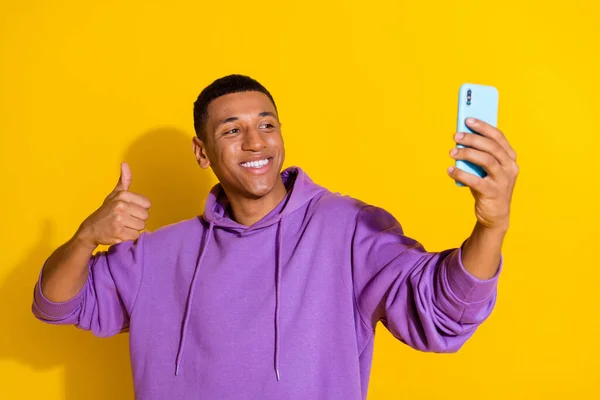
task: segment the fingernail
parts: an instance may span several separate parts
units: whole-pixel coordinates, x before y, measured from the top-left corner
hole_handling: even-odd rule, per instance
[[[456,155],[458,151],[456,148],[453,148],[450,153],[450,154],[452,157],[456,156]]]
[[[460,132],[457,132],[455,136],[456,140],[462,140],[464,137],[464,133]]]
[[[454,171],[454,167],[452,166],[450,166],[447,171],[448,171],[449,175],[450,174]]]
[[[477,121],[473,118],[469,117],[469,119],[468,117],[466,121],[467,123],[468,124],[475,124],[476,122]]]

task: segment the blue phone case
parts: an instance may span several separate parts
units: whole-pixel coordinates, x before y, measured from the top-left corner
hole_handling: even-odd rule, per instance
[[[498,102],[499,96],[498,91],[495,87],[468,83],[466,83],[460,86],[458,104],[457,132],[476,133],[468,128],[465,122],[466,118],[471,117],[481,120],[497,128],[498,108]],[[457,168],[476,175],[484,178],[487,174],[483,168],[468,161],[462,160],[457,160],[455,164]],[[457,186],[465,186],[457,181]],[[457,144],[457,147],[466,147],[462,145]]]

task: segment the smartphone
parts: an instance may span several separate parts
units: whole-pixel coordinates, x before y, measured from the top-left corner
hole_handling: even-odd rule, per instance
[[[471,134],[478,134],[469,129],[466,124],[466,118],[471,117],[481,120],[497,128],[498,108],[499,94],[496,87],[469,83],[465,83],[460,86],[458,104],[457,132],[463,132]],[[488,174],[482,167],[465,160],[457,160],[455,166],[463,171],[471,173],[483,178]],[[465,186],[461,183],[456,181],[457,186]],[[457,143],[457,147],[466,147]]]

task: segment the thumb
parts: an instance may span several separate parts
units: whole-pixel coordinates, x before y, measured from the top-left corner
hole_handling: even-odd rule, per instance
[[[131,171],[129,166],[126,162],[122,162],[124,163],[121,163],[121,172],[119,180],[114,190],[115,191],[126,191],[128,190],[131,183],[132,177]]]

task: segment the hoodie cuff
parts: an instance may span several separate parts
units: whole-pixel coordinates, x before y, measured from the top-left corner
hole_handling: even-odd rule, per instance
[[[43,294],[41,288],[42,274],[41,272],[39,278],[34,290],[34,304],[40,313],[52,320],[61,319],[68,316],[81,306],[85,294],[85,290],[87,286],[87,282],[76,296],[65,302],[54,302],[46,298]]]
[[[446,283],[455,297],[464,303],[477,303],[489,299],[496,291],[498,281],[503,265],[503,255],[501,255],[499,267],[494,277],[487,280],[480,280],[469,273],[464,267],[462,260],[462,251],[463,245],[450,255],[445,270],[445,277]]]

